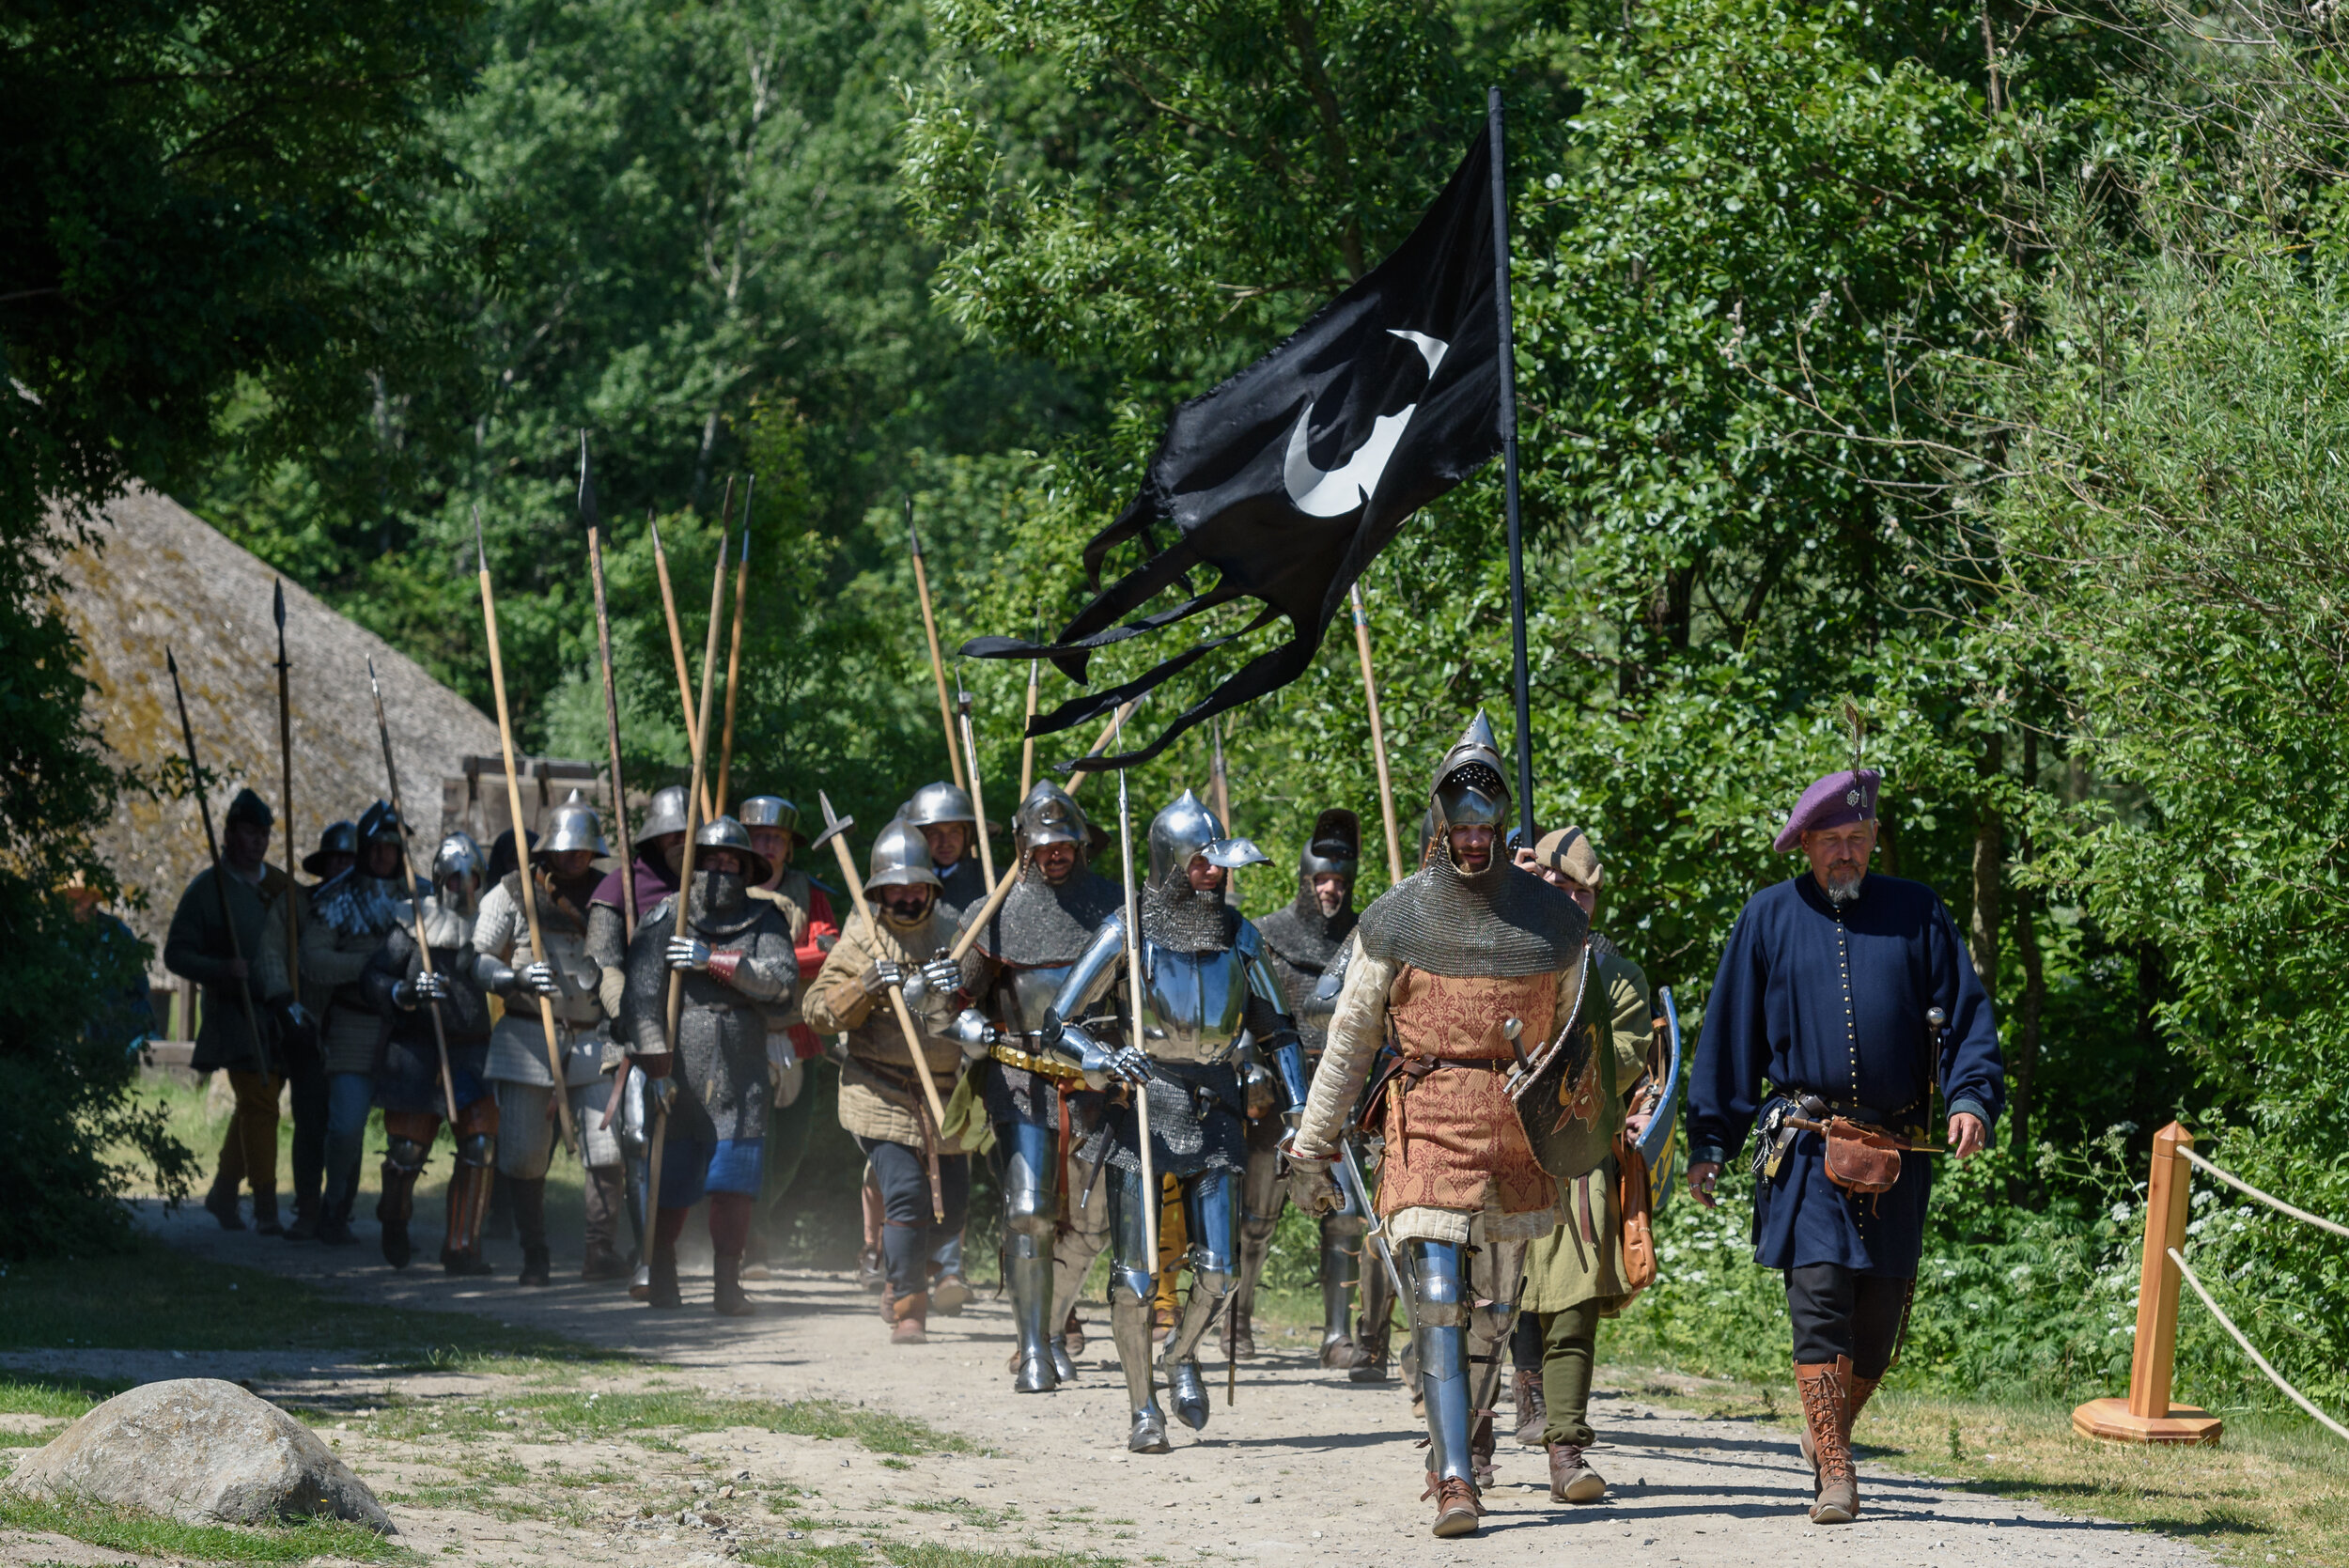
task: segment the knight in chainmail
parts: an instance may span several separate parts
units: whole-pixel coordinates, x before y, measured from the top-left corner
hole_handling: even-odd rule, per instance
[[[1354,812],[1335,808],[1319,812],[1298,862],[1296,897],[1259,924],[1267,956],[1301,1038],[1309,1075],[1325,1044],[1327,1016],[1310,1008],[1320,978],[1358,923],[1352,897],[1361,855],[1361,823]],[[1275,1112],[1270,1084],[1266,1080],[1250,1094],[1247,1166],[1241,1188],[1240,1268],[1233,1303],[1224,1319],[1223,1344],[1227,1357],[1247,1359],[1256,1355],[1252,1327],[1253,1299],[1283,1203],[1282,1144],[1289,1127]],[[1320,1353],[1323,1367],[1351,1371],[1359,1358],[1347,1329],[1361,1272],[1365,1219],[1357,1205],[1348,1206],[1319,1220],[1324,1325]]]
[[[644,917],[629,948],[617,1029],[661,1114],[665,1115],[649,1261],[648,1301],[656,1308],[681,1307],[676,1250],[689,1209],[707,1195],[713,1256],[713,1310],[725,1316],[750,1315],[754,1310],[739,1282],[754,1200],[761,1185],[765,1123],[772,1103],[766,1038],[782,1028],[798,982],[798,963],[787,921],[775,905],[749,897],[749,887],[767,880],[772,870],[737,820],[722,815],[699,829],[687,910],[674,894]]]
[[[1479,1471],[1488,1473],[1492,1412],[1529,1242],[1552,1231],[1560,1216],[1556,1184],[1536,1157],[1505,1079],[1518,1055],[1576,1035],[1589,926],[1584,911],[1563,892],[1504,862],[1500,846],[1511,806],[1490,727],[1481,713],[1439,765],[1429,800],[1433,831],[1423,867],[1365,910],[1291,1157],[1293,1197],[1312,1214],[1334,1213],[1345,1200],[1330,1172],[1374,1060],[1392,1032],[1398,1052],[1373,1107],[1384,1141],[1377,1205],[1385,1234],[1402,1254],[1414,1300],[1415,1350],[1430,1437],[1425,1496],[1436,1502],[1436,1536],[1473,1534],[1483,1514]]]
[[[994,1167],[1004,1196],[1004,1273],[1013,1303],[1017,1343],[1011,1365],[1017,1392],[1048,1392],[1077,1374],[1064,1332],[1087,1268],[1108,1241],[1109,1226],[1102,1166],[1091,1166],[1091,1182],[1076,1192],[1066,1178],[1074,1146],[1089,1138],[1099,1125],[1103,1097],[1086,1088],[1082,1076],[1039,1045],[1055,996],[1121,900],[1117,888],[1089,868],[1093,829],[1071,796],[1048,780],[1036,784],[1014,815],[1017,882],[974,944],[985,965],[974,984],[978,1005],[957,1018],[957,1035],[978,1060],[978,1083],[995,1136]]]
[[[305,993],[318,999],[328,1099],[325,1148],[325,1185],[317,1238],[330,1246],[357,1245],[350,1222],[373,1099],[374,1065],[381,1020],[360,980],[370,959],[404,916],[409,896],[401,825],[389,804],[379,800],[361,815],[354,831],[354,862],[325,880],[310,898],[302,932],[300,966]]]
[[[1116,1040],[1097,1016],[1119,1017],[1129,1007],[1129,939],[1123,908],[1105,920],[1054,997],[1041,1043],[1100,1086],[1118,1080],[1098,1128],[1075,1156],[1084,1171],[1107,1163],[1113,1265],[1110,1283],[1112,1324],[1133,1409],[1128,1447],[1138,1453],[1168,1452],[1165,1421],[1156,1400],[1156,1375],[1164,1374],[1177,1418],[1195,1431],[1206,1424],[1209,1406],[1196,1350],[1236,1283],[1235,1196],[1246,1157],[1244,1057],[1273,1063],[1286,1116],[1300,1112],[1305,1087],[1301,1048],[1258,931],[1224,900],[1229,870],[1267,861],[1255,845],[1230,836],[1189,790],[1154,818],[1148,832],[1149,877],[1139,896],[1140,1039]],[[1151,1307],[1157,1261],[1146,1246],[1145,1217],[1160,1194],[1144,1182],[1136,1093],[1147,1094],[1152,1172],[1176,1178],[1184,1208],[1193,1286],[1155,1369],[1150,1358]]]

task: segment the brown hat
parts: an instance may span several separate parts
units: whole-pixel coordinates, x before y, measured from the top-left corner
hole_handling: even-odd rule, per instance
[[[1604,868],[1587,834],[1579,827],[1567,827],[1548,832],[1539,840],[1534,852],[1539,864],[1563,873],[1578,883],[1595,891],[1603,881]]]

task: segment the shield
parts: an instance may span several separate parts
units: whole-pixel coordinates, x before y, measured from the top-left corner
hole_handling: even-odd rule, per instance
[[[1506,1085],[1531,1149],[1546,1172],[1564,1180],[1586,1172],[1570,1168],[1566,1131],[1572,1123],[1595,1113],[1601,1022],[1599,1013],[1586,1005],[1591,970],[1591,947],[1586,940],[1577,963],[1579,972],[1574,1002],[1561,1028],[1533,1054],[1524,1057]]]

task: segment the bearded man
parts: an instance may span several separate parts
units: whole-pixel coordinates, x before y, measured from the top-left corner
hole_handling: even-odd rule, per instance
[[[1805,1424],[1803,1450],[1814,1465],[1813,1523],[1849,1523],[1860,1506],[1849,1443],[1853,1422],[1896,1355],[1914,1289],[1933,1168],[1926,1153],[1902,1152],[1889,1190],[1848,1190],[1828,1175],[1825,1137],[1794,1122],[1831,1126],[1838,1142],[1867,1134],[1883,1149],[1913,1150],[1927,1135],[1937,1086],[1946,1105],[1946,1144],[1964,1159],[1983,1148],[2004,1096],[2003,1070],[1992,1008],[1947,910],[1928,885],[1871,874],[1880,775],[1857,768],[1820,778],[1798,800],[1772,847],[1803,852],[1809,871],[1759,892],[1741,911],[1717,971],[1688,1082],[1689,1185],[1698,1202],[1711,1207],[1720,1170],[1755,1129],[1755,1261],[1784,1275]]]
[[[644,919],[630,947],[620,1021],[632,1064],[647,1079],[647,1094],[665,1106],[667,1125],[660,1170],[660,1206],[652,1219],[647,1300],[656,1310],[682,1306],[676,1250],[689,1209],[707,1195],[713,1256],[713,1312],[729,1316],[751,1316],[755,1309],[740,1287],[740,1268],[761,1172],[764,1127],[771,1093],[765,1043],[797,987],[797,964],[787,926],[775,908],[748,896],[751,884],[768,879],[770,869],[736,819],[721,815],[696,832],[692,884],[687,898],[667,897]],[[680,1002],[673,1036],[668,1028],[671,986],[679,986]]]
[[[817,1032],[848,1036],[839,1095],[839,1121],[867,1157],[879,1181],[884,1207],[882,1241],[885,1280],[880,1311],[895,1345],[924,1344],[930,1300],[929,1259],[962,1228],[968,1203],[969,1155],[936,1126],[916,1073],[927,1073],[941,1103],[952,1094],[964,1052],[947,1025],[970,1002],[975,956],[958,965],[946,955],[959,933],[959,924],[941,907],[941,883],[922,831],[900,815],[882,829],[871,850],[865,889],[872,914],[853,913],[805,997],[802,1016]],[[886,996],[893,987],[900,990],[920,1038],[910,1043]]]
[[[1325,1041],[1329,1009],[1313,1006],[1317,986],[1358,923],[1351,902],[1361,857],[1361,824],[1356,813],[1335,808],[1319,813],[1299,862],[1295,900],[1259,924],[1268,959],[1299,1032],[1308,1075],[1317,1066]],[[1252,1094],[1248,1165],[1241,1190],[1240,1276],[1223,1332],[1227,1357],[1246,1359],[1255,1355],[1251,1324],[1254,1296],[1284,1200],[1281,1147],[1289,1128],[1272,1112],[1269,1094]],[[1366,1218],[1350,1199],[1343,1209],[1320,1219],[1320,1266],[1324,1324],[1319,1358],[1324,1368],[1352,1370],[1359,1358],[1347,1329],[1360,1281]]]
[[[1120,1089],[1079,1159],[1111,1167],[1109,1203],[1114,1254],[1110,1284],[1112,1330],[1133,1407],[1128,1450],[1155,1453],[1170,1451],[1154,1379],[1163,1373],[1178,1419],[1194,1431],[1205,1426],[1210,1409],[1196,1351],[1236,1282],[1234,1197],[1246,1157],[1245,1094],[1237,1062],[1245,1034],[1276,1068],[1283,1111],[1291,1118],[1301,1109],[1304,1082],[1301,1048],[1258,933],[1224,898],[1230,870],[1268,861],[1253,843],[1227,836],[1221,822],[1188,790],[1154,818],[1148,831],[1149,877],[1139,897],[1140,932],[1131,946],[1142,966],[1142,1039],[1112,1045],[1111,1021],[1124,1022],[1128,937],[1122,908],[1104,920],[1053,1000],[1043,1044],[1098,1088],[1116,1079]],[[1145,1217],[1161,1194],[1144,1190],[1136,1091],[1148,1094],[1152,1172],[1175,1178],[1184,1215],[1193,1284],[1155,1370],[1150,1359],[1151,1303],[1158,1263],[1146,1246]]]
[[[1472,1449],[1478,1414],[1469,1380],[1471,1356],[1490,1373],[1501,1363],[1529,1242],[1558,1224],[1557,1187],[1535,1156],[1504,1082],[1522,1037],[1529,1051],[1554,1039],[1578,1014],[1589,920],[1566,893],[1502,862],[1500,836],[1511,812],[1500,752],[1481,712],[1438,767],[1429,800],[1433,843],[1421,869],[1364,911],[1292,1156],[1294,1198],[1311,1214],[1332,1214],[1344,1201],[1330,1172],[1373,1060],[1392,1032],[1398,1053],[1375,1103],[1385,1142],[1377,1201],[1386,1235],[1405,1259],[1406,1283],[1414,1293],[1415,1351],[1430,1438],[1425,1498],[1435,1499],[1437,1537],[1473,1534],[1483,1513]]]
[[[1102,1167],[1093,1166],[1087,1190],[1071,1194],[1066,1177],[1072,1144],[1088,1140],[1099,1123],[1103,1097],[1088,1090],[1081,1074],[1042,1047],[1053,1000],[1119,901],[1119,890],[1089,868],[1091,826],[1074,800],[1058,784],[1046,780],[1036,784],[1014,815],[1017,883],[973,947],[987,966],[975,982],[980,1002],[956,1018],[955,1034],[978,1061],[979,1085],[995,1136],[996,1172],[1004,1195],[1005,1271],[1015,1316],[1014,1389],[1023,1393],[1048,1392],[1077,1374],[1061,1329],[1109,1231]]]

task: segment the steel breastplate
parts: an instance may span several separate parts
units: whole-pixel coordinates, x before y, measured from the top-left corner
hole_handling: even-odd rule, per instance
[[[1003,973],[1001,991],[1008,993],[1011,1016],[998,1021],[1004,1027],[1031,1036],[1042,1030],[1047,1014],[1074,967],[1074,962],[1058,966],[1009,969]]]
[[[1155,1060],[1215,1064],[1230,1055],[1240,1036],[1249,992],[1243,954],[1236,949],[1206,953],[1184,953],[1145,940],[1143,946],[1143,1051]]]

